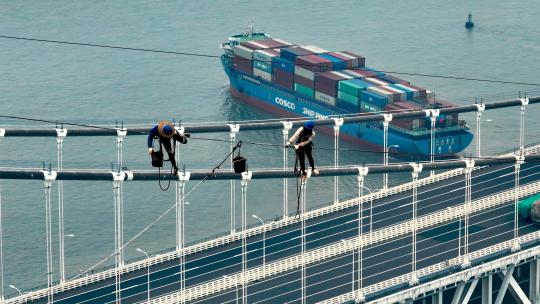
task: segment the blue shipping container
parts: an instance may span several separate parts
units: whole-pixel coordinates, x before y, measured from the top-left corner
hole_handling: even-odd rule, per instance
[[[399,90],[407,92],[406,93],[406,100],[412,100],[414,96],[414,90],[405,88],[403,87],[397,86],[394,84],[392,84],[389,86]]]
[[[273,57],[272,59],[272,63],[273,67],[281,69],[290,73],[293,73],[294,75],[294,64],[292,61],[279,57]]]
[[[365,88],[366,88],[370,87],[375,86],[375,85],[369,82],[364,81],[360,79],[351,79],[350,81],[356,84]]]
[[[340,108],[352,113],[356,113],[360,112],[359,109],[360,108],[359,105],[354,105],[348,102],[338,99],[337,102],[337,106]]]
[[[328,54],[319,54],[318,56],[328,60],[332,61],[332,69],[335,70],[339,70],[346,69],[346,62],[343,60],[336,57],[332,56]]]
[[[367,91],[362,91],[361,94],[361,101],[362,101],[368,102],[374,105],[382,108],[383,107],[387,104],[389,103],[387,97],[373,92]]]

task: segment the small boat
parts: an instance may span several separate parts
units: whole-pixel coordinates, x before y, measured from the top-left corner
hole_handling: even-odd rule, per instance
[[[472,15],[470,12],[468,15],[468,19],[466,23],[465,22],[465,27],[468,29],[472,29],[474,26],[474,24],[472,20]]]

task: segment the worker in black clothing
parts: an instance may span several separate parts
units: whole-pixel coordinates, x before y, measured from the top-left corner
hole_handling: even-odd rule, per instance
[[[178,171],[178,167],[176,163],[174,149],[174,142],[177,141],[183,144],[187,144],[187,140],[190,136],[190,133],[180,134],[175,130],[174,126],[171,122],[164,120],[157,125],[152,128],[148,136],[147,142],[148,148],[148,152],[150,155],[154,152],[153,145],[153,139],[159,139],[160,151],[162,146],[164,147],[169,157],[169,159],[174,169],[174,174],[176,175]],[[173,143],[171,145],[171,138]]]
[[[290,146],[294,145],[300,165],[300,173],[305,180],[306,175],[305,160],[305,156],[307,156],[310,165],[312,169],[313,174],[318,175],[319,171],[315,167],[313,157],[312,155],[313,139],[315,136],[314,125],[313,121],[307,121],[303,127],[300,127],[288,141],[288,145]]]

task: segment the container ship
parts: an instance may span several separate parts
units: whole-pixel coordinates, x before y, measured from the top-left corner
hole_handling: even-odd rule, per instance
[[[451,107],[456,106],[446,101],[435,100],[432,92],[392,75],[387,74],[366,66],[366,61],[364,57],[349,51],[328,51],[312,45],[296,45],[280,39],[275,39],[262,32],[247,31],[246,33],[230,36],[227,42],[220,44],[224,52],[221,58],[224,69],[230,80],[230,94],[238,100],[284,117],[300,117],[323,118],[344,116],[356,113],[368,113],[393,112]],[[389,152],[416,155],[429,155],[431,150],[430,143],[430,129],[431,123],[429,118],[391,120],[388,131],[388,146],[396,147]],[[439,115],[436,122],[434,150],[436,155],[454,155],[467,147],[472,139],[472,134],[463,120],[459,120],[458,114]],[[339,136],[347,140],[358,142],[375,150],[383,151],[383,124],[379,122],[342,125]],[[331,128],[322,128],[322,132],[331,132]]]

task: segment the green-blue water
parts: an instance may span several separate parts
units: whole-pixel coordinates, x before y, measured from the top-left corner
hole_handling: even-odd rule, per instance
[[[520,1],[359,1],[281,1],[193,1],[139,1],[0,1],[0,34],[165,50],[221,54],[218,44],[253,21],[256,28],[291,42],[316,45],[326,49],[349,50],[365,55],[368,65],[379,69],[540,83],[540,23],[535,13],[540,12],[540,2],[532,0]],[[270,116],[230,99],[227,94],[227,79],[218,60],[162,54],[49,44],[0,39],[0,113],[95,124],[113,124],[117,120],[129,124],[153,123],[163,118],[194,122],[266,118]],[[45,232],[43,189],[41,182],[2,181],[5,276],[4,286],[11,284],[23,289],[46,283]],[[93,265],[114,250],[112,185],[107,182],[65,182],[65,231],[76,236],[66,238],[66,266],[69,277]],[[186,226],[188,242],[229,230],[229,182],[207,182],[188,198]],[[129,239],[174,203],[174,191],[161,192],[156,183],[126,183],[125,188],[125,239]],[[470,103],[476,95],[487,100],[515,97],[518,91],[539,92],[539,88],[406,76],[416,84],[434,90],[439,97],[461,104]],[[116,159],[115,138],[73,138],[67,137],[64,147],[65,168],[108,168]],[[54,138],[4,138],[0,147],[0,166],[37,167],[44,161],[56,162],[56,147]],[[515,147],[518,143],[519,110],[515,108],[485,113],[483,127],[483,152],[487,154]],[[282,214],[282,181],[253,182],[249,189],[248,213],[270,218]],[[170,213],[125,249],[127,258],[139,257],[136,247],[152,252],[175,246],[174,214]],[[226,154],[229,144],[194,140],[182,148],[182,158],[188,168],[210,168]],[[249,159],[251,168],[281,166],[281,149],[245,145],[243,152]],[[123,157],[129,168],[149,168],[144,137],[127,137]],[[323,204],[332,200],[332,178],[310,182],[309,205]],[[343,152],[340,161],[345,164],[381,161],[380,154]],[[240,133],[240,139],[280,143],[281,131]],[[527,112],[527,142],[534,142],[540,133],[534,126],[540,110],[532,105]],[[355,194],[355,178],[341,178],[342,196],[349,197]],[[316,158],[320,165],[332,165],[333,153],[318,152]],[[470,33],[465,30],[464,23],[470,10],[477,26]],[[332,146],[332,138],[319,136],[317,146]],[[369,187],[380,188],[380,177],[369,179]],[[294,190],[291,186],[289,210],[295,209]],[[22,124],[18,121],[0,120],[0,126]],[[57,225],[56,195],[54,196],[55,232]],[[205,137],[228,139],[227,133]],[[54,276],[58,278],[58,260],[55,256]],[[405,180],[407,176],[390,177],[392,182]],[[464,116],[474,128],[473,115]],[[344,148],[354,147],[342,142]]]

